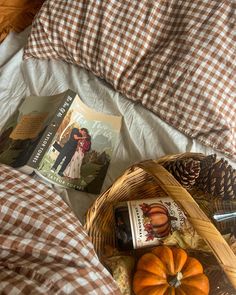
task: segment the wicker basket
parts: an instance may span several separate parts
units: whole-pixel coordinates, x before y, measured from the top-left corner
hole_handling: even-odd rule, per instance
[[[87,214],[85,227],[100,258],[107,244],[115,247],[115,231],[113,211],[113,206],[120,201],[133,200],[157,197],[159,195],[164,195],[169,196],[179,204],[185,212],[188,219],[201,237],[203,238],[211,249],[231,283],[236,289],[236,257],[231,249],[225,240],[193,198],[166,169],[162,166],[165,162],[176,159],[187,158],[203,159],[205,156],[201,154],[185,153],[186,154],[167,156],[155,161],[151,160],[145,161],[132,166],[120,177],[115,181],[111,187],[98,197],[98,198],[89,210]]]

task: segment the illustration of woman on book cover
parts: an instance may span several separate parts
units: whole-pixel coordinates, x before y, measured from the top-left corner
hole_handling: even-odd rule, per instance
[[[81,168],[83,160],[85,153],[89,151],[91,147],[91,137],[87,128],[82,128],[79,130],[82,136],[78,139],[78,142],[76,150],[70,162],[66,168],[64,172],[64,176],[65,176],[72,179],[79,179],[81,176]]]

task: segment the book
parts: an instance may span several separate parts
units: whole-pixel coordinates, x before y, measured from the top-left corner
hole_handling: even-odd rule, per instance
[[[11,166],[20,170],[25,173],[30,174],[35,173],[48,182],[56,184],[66,188],[72,188],[78,190],[96,194],[100,193],[111,159],[113,150],[120,131],[122,117],[100,113],[91,109],[83,103],[78,94],[69,89],[57,95],[42,97],[44,96],[32,96],[26,97],[15,113],[9,119],[6,123],[0,135],[0,162]]]

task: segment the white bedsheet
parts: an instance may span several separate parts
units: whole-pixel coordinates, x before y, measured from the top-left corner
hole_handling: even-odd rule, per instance
[[[216,153],[213,149],[204,146],[196,141],[189,138],[164,122],[155,115],[138,104],[131,102],[115,91],[103,81],[87,71],[76,66],[60,61],[52,61],[31,59],[26,61],[22,61],[23,47],[26,42],[30,28],[19,34],[10,33],[0,46],[0,128],[2,128],[7,119],[14,111],[22,98],[28,95],[52,95],[63,91],[69,88],[78,93],[85,104],[98,111],[110,114],[123,116],[123,121],[121,131],[103,187],[103,191],[129,166],[139,161],[152,158],[155,159],[167,154],[173,154],[187,152],[201,152],[205,154]],[[72,190],[68,190],[69,200],[73,210],[82,222],[86,211],[97,195],[89,194]],[[229,163],[236,168],[236,163],[228,159]],[[217,157],[223,157],[219,152]]]

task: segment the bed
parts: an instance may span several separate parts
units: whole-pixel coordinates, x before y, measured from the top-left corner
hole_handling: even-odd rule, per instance
[[[159,111],[159,107],[154,103],[146,98],[150,93],[155,96],[152,91],[157,83],[165,83],[164,78],[160,81],[154,79],[147,88],[142,88],[142,79],[136,73],[133,83],[129,73],[121,61],[113,69],[118,77],[113,77],[102,64],[108,62],[112,68],[112,60],[102,58],[108,54],[105,47],[103,54],[98,50],[101,55],[97,63],[91,65],[91,59],[93,47],[88,48],[88,36],[79,39],[80,45],[88,49],[87,56],[80,52],[81,61],[74,60],[76,48],[69,47],[66,42],[69,37],[61,28],[63,21],[56,27],[52,24],[55,32],[51,33],[47,23],[47,15],[51,10],[51,16],[62,9],[63,1],[56,1],[56,6],[52,9],[52,1],[45,1],[43,8],[36,17],[33,26],[29,26],[20,33],[10,32],[0,45],[0,128],[2,128],[7,119],[15,110],[23,97],[30,95],[51,95],[59,93],[69,88],[78,93],[85,104],[98,111],[123,117],[122,127],[104,183],[102,191],[109,187],[114,181],[126,168],[135,163],[147,159],[155,159],[167,154],[175,154],[187,152],[200,152],[206,155],[216,153],[219,158],[224,157],[232,166],[236,168],[235,147],[235,75],[235,46],[228,54],[227,58],[221,61],[229,66],[231,61],[230,71],[223,78],[228,77],[229,82],[227,87],[221,85],[226,90],[222,95],[224,100],[230,100],[224,105],[225,115],[215,101],[211,101],[212,105],[202,105],[200,110],[207,109],[204,119],[209,118],[210,129],[205,134],[201,132],[206,127],[202,120],[199,128],[194,126],[195,120],[192,125],[192,131],[196,130],[201,127],[195,134],[187,129],[185,133],[186,123],[200,114],[188,112],[183,105],[181,109],[188,115],[185,119],[183,113],[179,113],[179,118],[183,117],[184,121],[178,121],[175,117],[171,117],[169,109],[173,114],[178,107],[176,100],[171,104],[160,97],[158,104],[164,108]],[[63,206],[63,214],[70,216],[71,220],[65,221],[65,225],[78,222],[78,232],[82,231],[82,225],[86,212],[97,196],[73,190],[63,190],[57,187],[47,188],[52,196],[56,190],[54,206]],[[81,13],[84,17],[83,21],[89,23],[88,27],[83,29],[92,30],[91,20],[95,18],[97,12],[104,8],[105,14],[111,10],[116,1],[110,1],[106,9],[102,5],[102,1],[90,1],[88,6],[82,8],[82,2],[79,10],[75,13],[74,1],[67,1],[66,13],[70,10],[74,19],[78,18],[77,13]],[[220,22],[227,19],[233,29],[233,1],[224,1],[220,4],[216,1],[196,1],[208,6],[208,17],[222,15]],[[2,170],[1,200],[6,199],[8,187],[5,183],[4,177],[16,180],[25,176],[4,166],[0,166]],[[168,65],[169,80],[176,70],[184,65],[184,73],[190,59],[195,58],[190,51],[187,57],[182,55],[181,64]],[[145,10],[146,1],[149,5],[150,18],[154,18],[153,13],[157,13],[159,8],[149,1],[142,0],[141,10],[144,14],[149,12]],[[111,292],[118,292],[107,272],[99,265],[100,271],[105,273],[104,277],[111,286]],[[219,115],[211,121],[208,115],[216,109]],[[131,17],[134,13],[136,7],[129,1],[121,1],[132,6]],[[87,294],[106,294],[105,291],[98,290]],[[171,6],[162,8],[168,12],[175,13]],[[121,78],[122,73],[127,78],[129,88]],[[67,28],[71,34],[75,23],[71,23]],[[229,32],[226,44],[230,45],[232,35]],[[64,199],[73,212],[60,200],[59,195]],[[224,124],[222,126],[213,124],[215,119]],[[48,34],[47,44],[41,43],[45,38],[44,34]],[[18,214],[17,208],[13,208],[12,214]],[[193,72],[188,73],[187,85]],[[209,63],[204,59],[205,66],[212,67]],[[40,40],[40,47],[35,40],[37,36]],[[209,23],[206,29],[208,34],[211,27]],[[181,89],[177,93],[179,99],[182,94]],[[145,54],[145,44],[140,54]],[[17,194],[23,192],[15,190],[12,195]],[[206,42],[210,45],[212,41],[210,37]],[[84,294],[81,288],[76,294]],[[199,66],[200,76],[204,69]],[[26,195],[21,201],[28,202]],[[228,114],[230,124],[225,120]],[[7,294],[18,294],[20,289],[15,292]],[[63,38],[59,39],[57,34],[61,34]],[[139,67],[138,74],[144,70]],[[196,94],[187,89],[192,96]],[[92,249],[90,244],[84,248]],[[175,82],[181,80],[181,74]],[[122,13],[127,13],[127,6]],[[202,54],[209,54],[202,49]],[[218,96],[222,89],[217,89]],[[116,72],[118,66],[122,71]],[[216,42],[224,42],[218,38]],[[217,83],[215,75],[212,79]],[[190,15],[185,15],[187,21]],[[194,27],[194,21],[189,23]],[[87,239],[85,233],[82,239]],[[141,91],[135,92],[136,87]],[[230,103],[234,106],[230,110]],[[61,41],[64,43],[63,51]],[[195,69],[190,65],[191,71]],[[171,80],[169,85],[174,85]],[[194,81],[193,87],[198,82]],[[27,177],[27,182],[32,181]],[[111,53],[113,59],[115,53]],[[204,83],[210,82],[205,79]],[[41,191],[39,195],[45,194]],[[99,264],[97,259],[95,264]]]

